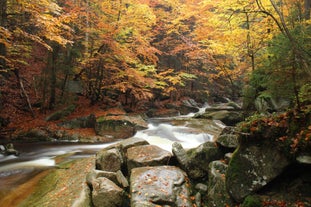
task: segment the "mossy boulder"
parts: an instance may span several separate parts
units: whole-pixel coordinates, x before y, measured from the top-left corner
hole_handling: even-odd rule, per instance
[[[229,164],[228,169],[226,175],[226,183],[227,189],[229,193],[235,201],[240,202],[247,196],[251,194],[256,192],[265,186],[275,178],[282,173],[285,168],[290,165],[290,160],[280,151],[271,143],[267,141],[258,142],[244,143],[235,151]]]
[[[209,164],[208,181],[208,188],[207,193],[208,191],[207,198],[207,206],[232,206],[233,203],[226,189],[225,178],[226,171],[228,166],[224,163],[220,161],[214,161]]]
[[[85,128],[93,128],[95,127],[96,119],[95,115],[91,114],[91,115],[84,117],[80,117],[67,121],[57,124],[62,127],[70,129]]]
[[[133,116],[129,115],[112,115],[110,116],[102,116],[97,118],[96,120],[95,127],[95,131],[97,135],[103,136],[108,138],[117,139],[123,139],[131,137],[135,134],[137,130],[147,128],[147,123],[138,115]]]
[[[233,126],[240,122],[244,119],[243,115],[240,111],[226,110],[217,110],[207,109],[207,111],[203,114],[196,116],[196,118],[203,118],[208,119],[219,120],[223,122],[225,124],[229,126]]]
[[[255,195],[250,195],[246,197],[243,202],[240,206],[243,207],[262,207],[263,205],[260,197]]]
[[[202,178],[207,176],[208,172],[208,166],[210,162],[221,159],[223,157],[223,153],[221,151],[218,147],[216,143],[212,142],[206,142],[198,146],[198,147],[187,150],[183,149],[180,143],[174,142],[172,150],[181,168],[187,172],[188,176],[194,179],[197,179]]]

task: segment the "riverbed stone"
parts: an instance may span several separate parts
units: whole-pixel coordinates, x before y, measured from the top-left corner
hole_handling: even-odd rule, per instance
[[[262,142],[250,143],[241,145],[234,153],[230,162],[228,168],[226,175],[226,181],[227,189],[232,198],[238,202],[241,202],[247,196],[258,191],[283,172],[283,171],[290,163],[289,159],[275,146],[271,142],[265,141],[260,141]]]
[[[123,159],[123,157],[119,149],[117,148],[114,148],[110,149],[104,149],[96,153],[96,169],[105,171],[116,172],[122,169],[122,166],[124,162]]]
[[[124,197],[124,193],[123,189],[118,186],[113,182],[107,178],[103,177],[101,177],[96,179],[93,183],[92,188],[92,200],[94,207],[120,207],[122,204]]]
[[[138,146],[132,147],[127,150],[127,157],[126,155],[127,161],[127,168],[129,172],[134,168],[138,167],[151,166],[163,165],[167,165],[169,161],[172,156],[173,155],[169,152],[160,148],[160,147],[153,145],[141,145],[143,146]]]
[[[94,114],[90,114],[89,116],[83,117],[79,117],[71,120],[65,121],[61,123],[58,124],[58,126],[62,126],[62,127],[70,129],[85,128],[94,128],[95,126],[96,118]]]
[[[222,206],[233,206],[233,203],[226,189],[225,177],[226,171],[228,166],[224,163],[220,161],[214,161],[209,164],[208,181],[207,207],[208,206],[217,206],[215,207]]]
[[[129,138],[124,140],[119,143],[120,147],[121,148],[123,153],[126,153],[127,149],[135,146],[148,145],[149,143],[145,140],[141,138],[133,137],[131,138]]]
[[[221,146],[226,148],[233,149],[237,148],[239,144],[238,134],[236,133],[235,132],[235,127],[228,126],[224,128],[219,136],[218,138],[217,136],[216,142]]]
[[[175,142],[172,147],[172,151],[180,165],[182,169],[186,171],[189,177],[196,179],[206,177],[208,173],[208,166],[211,161],[218,160],[222,158],[223,154],[215,142],[206,142],[200,145],[196,148],[190,149],[186,151],[182,146],[180,143]]]
[[[154,167],[144,167],[136,168],[132,169],[130,180],[131,207],[143,207],[148,206],[152,207],[159,206],[176,206],[191,207],[192,205],[190,197],[190,192],[189,185],[185,172],[178,168],[173,166],[156,166]]]
[[[104,171],[100,170],[93,169],[87,174],[86,179],[87,184],[91,187],[93,182],[98,178],[101,177],[105,177],[112,181],[116,183],[118,182],[117,177],[117,173],[115,172]]]
[[[204,114],[196,116],[196,118],[204,118],[208,119],[219,120],[223,122],[225,124],[229,126],[233,126],[237,124],[239,122],[243,121],[243,119],[244,119],[242,114],[240,111],[226,110],[220,110],[212,111],[211,109],[207,109],[207,110]]]

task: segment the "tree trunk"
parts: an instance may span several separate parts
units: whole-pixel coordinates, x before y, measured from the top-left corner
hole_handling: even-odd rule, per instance
[[[24,86],[19,74],[19,70],[17,69],[15,69],[14,72],[15,75],[19,84],[20,89],[21,89],[23,96],[24,96],[27,103],[27,105],[31,113],[33,118],[35,118],[35,114],[33,110],[30,102],[29,97],[27,93],[24,88]]]
[[[53,109],[55,107],[56,99],[56,84],[57,80],[56,73],[56,63],[59,50],[59,47],[57,46],[53,48],[53,52],[49,55],[48,67],[50,67],[50,92],[49,105],[49,109]]]
[[[310,18],[311,4],[311,0],[304,0],[304,16],[306,20],[309,20]]]
[[[7,26],[7,0],[1,0],[0,3],[0,26],[6,28]],[[5,44],[1,43],[0,44],[0,70],[6,68],[6,63],[5,59],[6,55],[6,48]]]

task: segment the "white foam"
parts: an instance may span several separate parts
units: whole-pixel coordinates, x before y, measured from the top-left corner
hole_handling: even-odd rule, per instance
[[[0,167],[0,171],[4,171],[20,169],[25,168],[43,167],[50,167],[55,166],[55,160],[51,158],[41,158],[39,159],[15,163],[10,164]]]

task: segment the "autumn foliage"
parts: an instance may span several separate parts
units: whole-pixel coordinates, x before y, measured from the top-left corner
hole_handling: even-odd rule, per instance
[[[280,2],[272,0],[231,1],[207,0],[201,1],[155,0],[103,0],[61,0],[25,1],[2,0],[0,7],[0,54],[1,100],[0,107],[2,116],[7,119],[11,112],[27,114],[35,117],[40,113],[55,109],[75,102],[77,95],[85,97],[92,104],[102,104],[106,106],[122,105],[129,110],[143,110],[147,107],[152,107],[155,102],[164,100],[177,101],[186,96],[202,102],[209,101],[220,101],[226,98],[237,100],[243,96],[242,90],[245,84],[254,88],[253,99],[266,95],[281,99],[285,93],[294,107],[309,103],[308,98],[310,70],[310,5],[308,0],[288,0]],[[275,85],[286,85],[281,92]],[[269,77],[282,77],[279,79],[269,79]],[[285,84],[280,80],[287,80]]]

